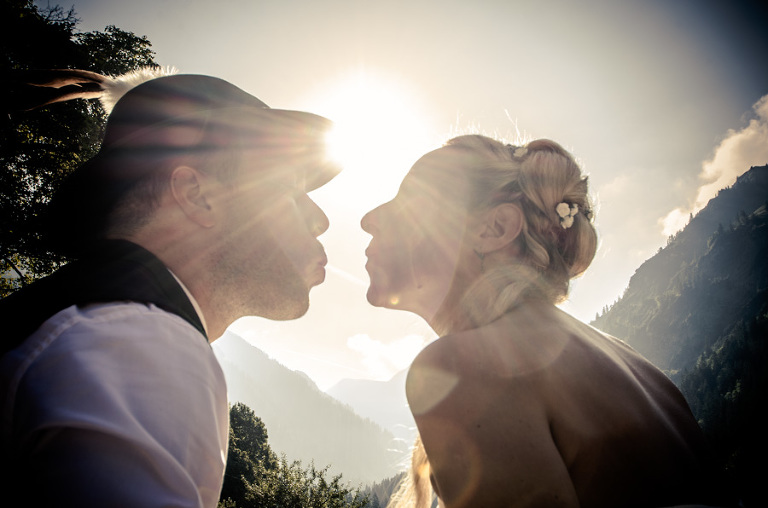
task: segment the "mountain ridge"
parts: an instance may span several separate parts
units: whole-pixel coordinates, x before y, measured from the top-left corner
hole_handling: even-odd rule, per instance
[[[393,434],[398,442],[398,448],[402,453],[406,453],[414,443],[417,434],[415,422],[409,408],[405,392],[405,384],[408,370],[406,369],[397,373],[387,381],[382,381],[359,379],[343,379],[331,387],[326,393],[350,407],[360,416],[371,420]]]
[[[661,369],[671,373],[693,366],[699,354],[714,343],[711,339],[691,337],[684,319],[679,320],[672,314],[679,309],[675,304],[693,304],[691,295],[686,292],[701,271],[692,268],[713,246],[714,236],[760,208],[768,199],[768,165],[752,167],[737,179],[733,186],[722,190],[694,217],[684,229],[670,237],[666,247],[640,265],[630,280],[625,292],[609,309],[592,321],[592,325],[627,342]],[[744,272],[755,270],[759,259],[743,259],[749,251],[737,254]],[[719,303],[729,308],[737,308],[741,301],[726,300]],[[730,294],[721,289],[714,294]],[[712,330],[711,336],[723,330]],[[684,308],[688,314],[693,309]]]
[[[318,467],[329,466],[331,474],[343,474],[343,481],[355,484],[370,484],[398,473],[403,457],[392,444],[398,442],[393,435],[372,421],[356,414],[351,408],[322,392],[306,374],[290,370],[232,332],[228,332],[214,343],[214,351],[225,373],[230,403],[241,402],[250,407],[266,426],[270,444],[277,453],[284,453],[289,460],[299,460],[306,465],[313,461]]]

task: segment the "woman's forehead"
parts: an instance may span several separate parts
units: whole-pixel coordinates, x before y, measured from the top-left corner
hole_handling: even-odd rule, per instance
[[[414,164],[401,186],[401,191],[407,194],[414,194],[427,197],[431,200],[444,205],[450,203],[463,208],[466,204],[466,200],[468,192],[467,167],[469,160],[465,151],[457,150],[451,147],[444,147],[424,155]]]
[[[464,185],[467,167],[472,163],[473,157],[467,151],[448,146],[437,149],[424,155],[414,164],[409,173],[412,178],[418,180],[423,184],[429,184],[439,186],[450,185]]]

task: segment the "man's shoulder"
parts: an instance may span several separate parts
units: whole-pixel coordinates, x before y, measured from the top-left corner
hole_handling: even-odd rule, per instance
[[[60,358],[67,364],[86,356],[92,359],[121,355],[125,358],[140,355],[166,355],[186,349],[206,351],[210,349],[202,339],[199,331],[178,316],[155,306],[127,301],[94,304],[82,307],[73,305],[54,314],[18,345],[6,353],[3,363],[6,367],[13,363],[30,366],[47,358]],[[115,356],[116,362],[121,360]]]
[[[73,348],[87,344],[100,347],[107,341],[119,341],[128,344],[141,344],[148,343],[158,348],[176,345],[182,346],[185,341],[180,339],[192,336],[195,344],[203,345],[207,343],[200,340],[200,332],[184,319],[173,313],[160,308],[155,305],[129,301],[114,301],[116,302],[98,303],[81,306],[73,305],[56,313],[43,323],[28,339],[39,337],[48,342],[62,342],[64,338]]]
[[[82,307],[71,306],[55,314],[16,348],[4,355],[0,364],[3,378],[8,385],[8,389],[15,392],[25,386],[69,387],[73,389],[94,383],[98,385],[108,380],[125,380],[137,378],[174,376],[176,371],[191,369],[207,379],[212,376],[217,378],[219,368],[213,352],[194,327],[180,317],[154,306],[131,302],[113,302]],[[115,381],[114,386],[122,385],[122,381]]]

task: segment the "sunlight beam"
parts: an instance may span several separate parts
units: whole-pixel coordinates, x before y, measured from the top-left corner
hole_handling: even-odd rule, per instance
[[[418,93],[401,81],[383,75],[361,70],[329,81],[308,102],[307,108],[331,119],[335,125],[328,139],[330,153],[344,168],[335,192],[347,199],[366,193],[369,206],[383,199],[389,199],[412,164],[424,153],[437,147],[440,141],[426,119]]]

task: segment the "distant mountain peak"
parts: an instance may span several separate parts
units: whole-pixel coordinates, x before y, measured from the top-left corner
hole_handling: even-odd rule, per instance
[[[414,421],[408,405],[405,393],[405,385],[408,369],[396,373],[389,381],[383,381],[356,379],[343,379],[326,392],[342,403],[348,405],[359,415],[375,422],[394,435],[398,440],[402,441],[398,448],[405,450],[409,449],[416,437],[416,430]]]

